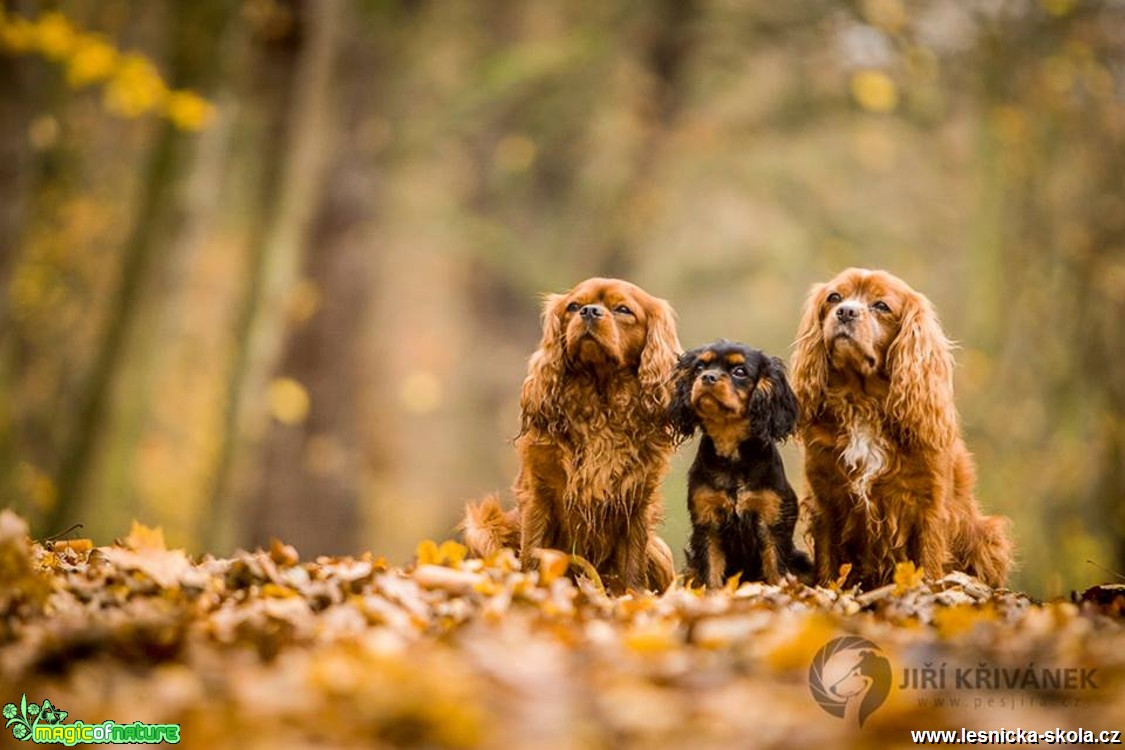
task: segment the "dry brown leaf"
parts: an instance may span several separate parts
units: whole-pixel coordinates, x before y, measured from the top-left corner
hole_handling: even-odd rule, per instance
[[[161,527],[150,528],[134,520],[128,535],[123,541],[124,546],[135,551],[166,551],[166,546],[163,531]]]

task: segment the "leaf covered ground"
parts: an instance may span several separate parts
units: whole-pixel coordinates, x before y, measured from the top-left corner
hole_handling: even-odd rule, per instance
[[[270,549],[196,561],[180,550],[168,550],[160,533],[137,524],[125,539],[103,548],[82,541],[31,543],[24,520],[5,510],[0,518],[0,703],[47,700],[74,720],[181,724],[181,744],[188,747],[661,748],[826,747],[910,746],[909,729],[994,728],[1114,730],[1125,728],[1125,638],[1120,587],[1106,586],[1066,602],[1038,603],[956,573],[931,585],[905,565],[893,585],[872,592],[733,582],[723,591],[707,592],[678,584],[664,594],[609,597],[564,554],[546,554],[537,573],[524,573],[507,550],[487,560],[467,559],[456,542],[419,544],[417,562],[403,570],[374,557],[300,559],[295,549],[277,542]],[[876,645],[892,666],[893,690],[861,727],[821,710],[809,692],[810,664],[826,643],[841,635],[859,635]],[[941,670],[946,688],[902,686],[904,678]],[[1044,674],[1086,675],[1085,685],[1046,685]],[[4,731],[0,746],[16,745]]]

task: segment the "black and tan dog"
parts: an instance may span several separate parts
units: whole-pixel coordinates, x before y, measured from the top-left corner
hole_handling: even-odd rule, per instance
[[[797,497],[788,482],[777,444],[793,434],[798,411],[796,399],[787,381],[783,361],[738,343],[722,340],[685,353],[678,362],[671,416],[672,424],[682,440],[690,437],[698,427],[704,435],[689,475],[688,502],[693,529],[688,554],[689,572],[697,582],[719,588],[729,577],[740,573],[742,580],[764,580],[773,583],[786,573],[805,574],[812,569],[808,556],[794,547],[793,535],[798,513]]]

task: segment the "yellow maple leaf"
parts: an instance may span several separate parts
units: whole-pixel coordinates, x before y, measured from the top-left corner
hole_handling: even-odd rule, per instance
[[[807,670],[816,652],[835,636],[839,635],[834,622],[823,612],[812,612],[795,625],[789,622],[773,629],[770,641],[766,646],[766,663],[776,672]]]
[[[459,567],[461,563],[466,557],[468,553],[467,547],[453,540],[444,540],[439,547],[439,556],[442,562],[453,567]]]
[[[630,630],[624,637],[623,641],[626,647],[635,652],[643,654],[661,653],[669,650],[679,645],[679,640],[671,626],[655,623]]]
[[[971,604],[959,604],[952,606],[936,609],[933,616],[933,623],[939,634],[944,638],[951,638],[971,630],[977,623],[993,621],[996,617],[994,610],[988,606],[981,608]]]
[[[128,535],[123,541],[124,546],[136,551],[163,551],[167,550],[162,527],[149,527],[134,520]]]
[[[541,584],[548,585],[566,573],[570,564],[569,556],[561,551],[550,549],[541,549],[536,551],[539,562],[539,580]]]
[[[907,591],[918,587],[923,584],[925,571],[921,568],[916,567],[912,561],[907,561],[896,564],[894,576],[895,593],[901,595]]]
[[[437,565],[442,557],[438,546],[433,540],[425,539],[418,544],[415,553],[418,565]]]

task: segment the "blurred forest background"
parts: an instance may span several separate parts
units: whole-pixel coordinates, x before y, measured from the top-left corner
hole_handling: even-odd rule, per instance
[[[464,501],[500,488],[510,503],[519,385],[539,337],[538,296],[595,274],[625,276],[675,304],[685,347],[725,335],[786,356],[808,287],[850,265],[888,268],[931,296],[960,348],[957,393],[968,441],[978,458],[982,506],[1012,516],[1022,562],[1014,584],[1045,597],[1125,573],[1125,24],[1122,0],[905,0],[750,2],[723,0],[477,0],[197,0],[16,2],[0,5],[0,500],[28,516],[40,537],[83,523],[81,534],[105,544],[134,518],[164,526],[171,544],[220,553],[282,537],[307,556],[371,549],[403,562],[421,538],[451,536]],[[683,490],[692,446],[677,458],[666,488],[669,543],[681,548],[688,534]],[[802,483],[797,448],[789,447],[790,478]]]

